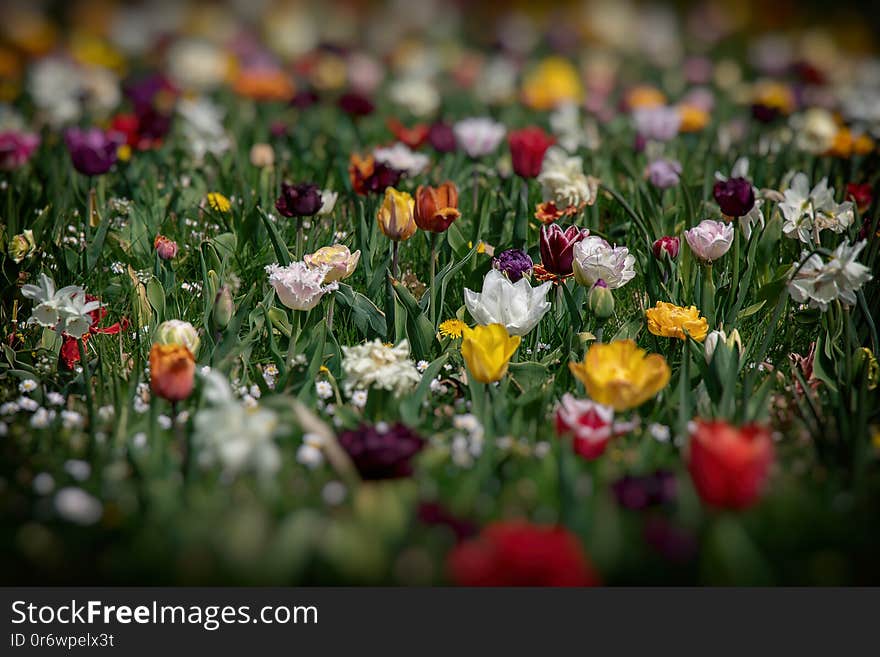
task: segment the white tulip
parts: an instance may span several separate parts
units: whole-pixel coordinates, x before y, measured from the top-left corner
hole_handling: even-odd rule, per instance
[[[618,289],[634,278],[636,273],[634,269],[635,258],[626,247],[611,246],[602,238],[595,236],[589,236],[574,245],[573,272],[578,283],[587,287],[592,287],[598,280],[603,279],[609,289]]]
[[[527,279],[523,278],[514,284],[498,270],[492,269],[485,276],[481,294],[468,289],[464,290],[465,305],[476,322],[482,325],[497,323],[504,325],[509,334],[519,336],[529,333],[538,323],[550,308],[551,303],[545,299],[551,286],[550,281],[532,289]]]

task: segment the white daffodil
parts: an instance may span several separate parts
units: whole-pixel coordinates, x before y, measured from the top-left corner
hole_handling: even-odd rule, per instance
[[[811,189],[807,175],[799,172],[792,177],[789,187],[783,192],[784,200],[778,204],[784,218],[783,233],[790,238],[796,238],[805,243],[809,243],[812,237],[818,238],[819,231],[827,228],[837,233],[843,233],[854,221],[853,207],[851,201],[838,204],[834,201],[834,189],[828,187],[826,177]]]
[[[849,306],[855,305],[857,301],[856,293],[862,285],[873,278],[868,267],[856,261],[859,254],[867,245],[867,241],[863,240],[852,245],[847,241],[842,242],[834,251],[829,261],[825,262],[819,254],[814,253],[801,265],[793,279],[787,285],[792,298],[798,303],[808,303],[812,307],[825,311],[831,302],[838,300]]]
[[[88,332],[93,320],[90,313],[100,308],[102,304],[97,300],[89,301],[86,296],[84,290],[68,296],[61,310],[61,323],[60,328],[61,332],[76,338],[80,338]]]
[[[616,289],[624,285],[635,277],[635,258],[626,247],[611,246],[606,240],[596,236],[589,236],[574,245],[573,271],[577,282],[584,286],[591,287],[599,280],[603,280],[609,289]]]
[[[252,471],[261,476],[268,476],[277,472],[281,464],[280,451],[273,438],[278,428],[278,417],[273,411],[254,405],[250,409],[237,400],[227,380],[214,370],[201,374],[204,384],[204,396],[207,406],[198,411],[194,419],[193,443],[199,464],[203,467],[220,466],[227,475],[234,476],[243,471]]]
[[[525,277],[513,283],[498,270],[491,269],[484,278],[482,292],[478,293],[466,288],[464,292],[465,305],[476,322],[482,325],[497,323],[504,325],[509,334],[517,336],[527,335],[550,309],[550,302],[545,299],[552,284],[547,282],[533,289]]]
[[[39,285],[26,284],[22,288],[22,295],[36,302],[28,322],[38,324],[78,338],[88,331],[92,323],[92,318],[89,313],[101,307],[101,303],[97,301],[87,301],[84,289],[78,286],[67,286],[56,291],[54,280],[41,273]]]

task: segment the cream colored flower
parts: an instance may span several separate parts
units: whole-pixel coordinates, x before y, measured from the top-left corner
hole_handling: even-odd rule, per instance
[[[360,345],[342,348],[343,354],[342,368],[345,378],[344,387],[347,395],[351,396],[354,391],[376,388],[392,391],[396,397],[415,387],[421,380],[421,376],[411,358],[408,340],[403,340],[394,347],[383,344],[379,339]]]

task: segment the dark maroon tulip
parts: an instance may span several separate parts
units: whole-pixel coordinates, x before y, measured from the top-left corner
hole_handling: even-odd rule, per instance
[[[478,534],[478,526],[474,523],[457,517],[440,504],[436,502],[424,502],[419,505],[417,512],[419,520],[423,523],[430,526],[446,526],[453,532],[458,540],[462,540]]]
[[[663,259],[664,254],[672,260],[676,259],[680,249],[680,240],[678,237],[664,236],[653,243],[652,249],[654,257],[659,260]]]
[[[82,174],[90,176],[105,174],[117,160],[117,149],[124,141],[124,137],[116,133],[106,133],[98,128],[91,128],[87,130],[82,130],[78,128],[71,128],[66,132],[65,139],[74,167]]]
[[[436,122],[430,126],[428,137],[428,141],[435,150],[441,153],[445,153],[454,152],[457,148],[457,143],[453,129],[449,124],[442,122]]]
[[[713,193],[715,199],[724,214],[730,217],[743,217],[755,206],[755,196],[752,184],[744,178],[731,178],[725,181],[717,181],[714,186]]]
[[[338,437],[338,441],[348,454],[363,479],[370,480],[390,479],[410,476],[412,472],[411,458],[423,448],[425,440],[411,429],[400,423],[389,425],[383,423],[372,426],[364,424],[353,430],[343,431]]]
[[[680,563],[690,562],[696,555],[698,551],[698,542],[696,537],[688,531],[680,527],[675,526],[665,519],[658,517],[648,518],[645,524],[643,532],[645,541],[662,556],[669,561]]]
[[[612,489],[619,505],[625,508],[635,510],[642,510],[651,506],[668,504],[676,499],[676,483],[674,475],[670,472],[665,470],[659,470],[651,474],[642,476],[633,476],[627,475],[612,484]]]
[[[349,92],[342,95],[338,101],[338,105],[342,110],[351,115],[357,117],[365,116],[370,114],[374,111],[375,107],[372,101],[365,95],[355,92]]]
[[[571,226],[564,230],[556,223],[542,226],[540,238],[540,252],[542,260],[541,264],[546,271],[559,276],[567,276],[572,274],[573,252],[574,245],[589,235],[589,230]]]
[[[276,201],[276,209],[283,215],[287,217],[295,217],[310,216],[316,214],[322,205],[321,192],[317,185],[310,183],[291,184],[282,183],[281,194]]]
[[[306,89],[297,92],[290,101],[290,105],[298,109],[306,109],[317,103],[319,99],[318,94],[312,90]]]
[[[540,127],[531,126],[520,130],[511,131],[508,136],[508,141],[512,159],[513,168],[516,174],[524,178],[534,178],[539,175],[546,151],[555,142],[554,138],[547,134]]]
[[[515,282],[521,279],[525,275],[531,272],[533,265],[532,258],[523,250],[514,248],[503,251],[497,256],[493,258],[493,267],[505,274],[511,282]]]

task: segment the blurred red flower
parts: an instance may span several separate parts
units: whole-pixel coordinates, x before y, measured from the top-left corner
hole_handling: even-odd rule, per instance
[[[524,178],[536,178],[540,173],[545,153],[550,146],[555,143],[555,139],[538,126],[531,126],[522,129],[510,132],[508,136],[508,142],[512,158],[513,168],[516,174]]]

